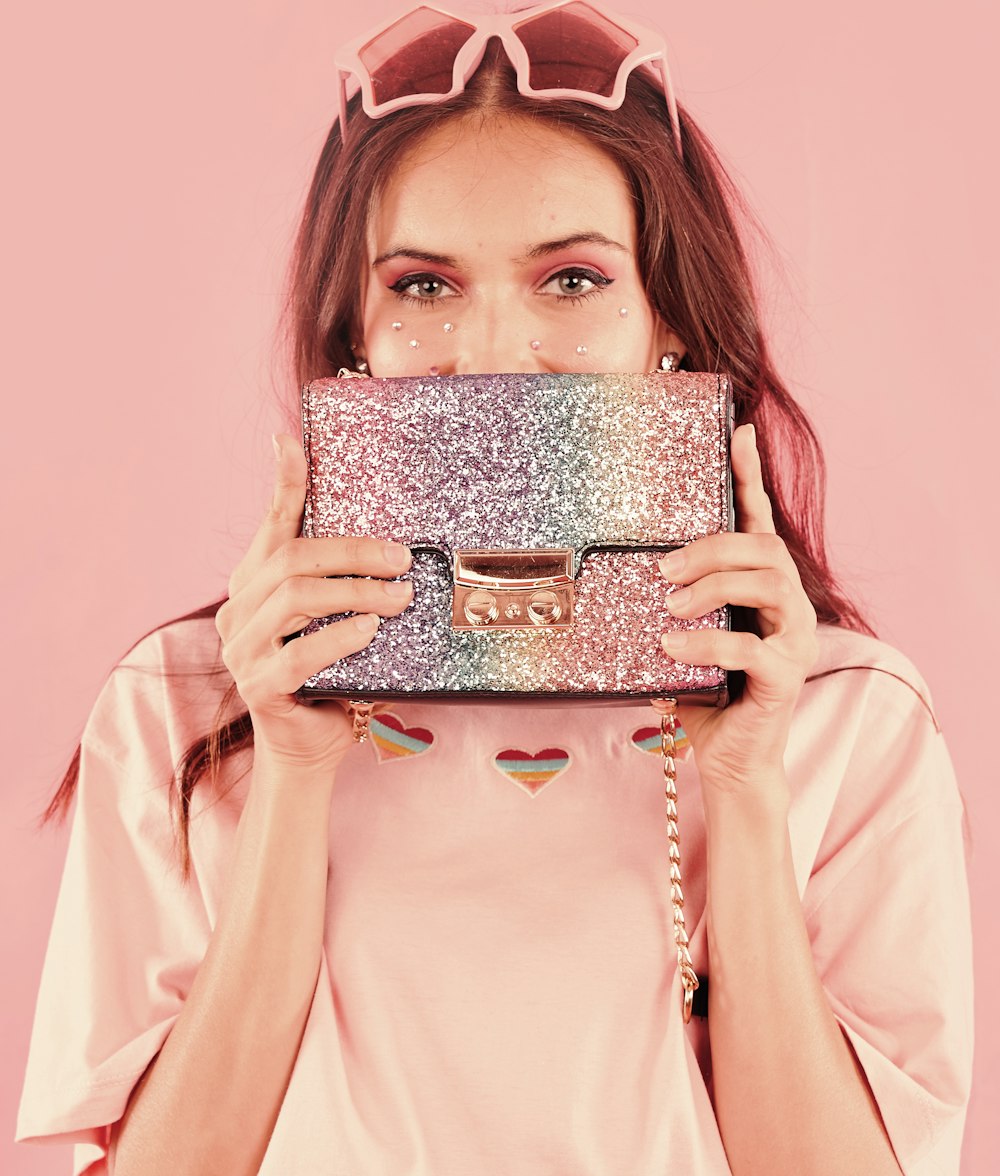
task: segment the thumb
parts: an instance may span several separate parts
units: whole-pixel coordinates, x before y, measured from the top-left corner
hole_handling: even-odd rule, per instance
[[[259,534],[266,531],[279,541],[275,546],[298,535],[304,505],[308,474],[307,462],[301,445],[296,438],[288,434],[277,433],[272,435],[272,442],[275,454],[274,485],[271,503],[264,517]]]
[[[272,554],[286,542],[299,536],[305,499],[308,473],[306,459],[301,445],[297,439],[288,434],[280,433],[272,436],[275,454],[274,485],[271,501],[244,558],[234,572],[230,582],[230,596],[234,595],[253,576]]]

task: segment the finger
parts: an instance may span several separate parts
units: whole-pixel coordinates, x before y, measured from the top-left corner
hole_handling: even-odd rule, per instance
[[[337,536],[322,538],[297,538],[287,541],[267,558],[265,562],[219,611],[216,624],[224,638],[236,634],[278,589],[284,581],[307,577],[322,581],[323,577],[368,576],[390,579],[399,576],[410,567],[411,557],[408,547],[371,537],[357,536]]]
[[[687,587],[675,588],[668,593],[665,603],[671,614],[683,618],[700,617],[726,605],[736,605],[757,609],[763,636],[779,636],[799,630],[809,631],[815,629],[815,612],[800,586],[781,569],[770,569],[712,573],[701,578]]]
[[[756,433],[753,424],[745,424],[734,430],[731,443],[731,455],[734,484],[737,530],[744,533],[775,533],[771,504],[763,485],[761,464],[756,442]]]
[[[798,570],[783,540],[774,533],[745,534],[738,532],[723,532],[695,540],[684,547],[670,553],[659,561],[660,571],[669,582],[677,584],[689,584],[706,575],[719,571],[726,571],[779,569],[795,583],[800,583]]]
[[[239,692],[248,708],[253,711],[269,712],[278,704],[283,705],[309,678],[342,659],[365,648],[371,641],[378,628],[379,617],[368,614],[330,623],[314,633],[287,643],[268,657],[258,658],[241,674],[239,665],[227,658],[226,664],[239,683]]]
[[[334,578],[294,577],[282,581],[271,595],[251,617],[237,639],[247,638],[261,653],[269,648],[281,648],[284,638],[302,629],[314,619],[351,613],[360,614],[376,614],[383,617],[398,615],[411,603],[413,590],[412,581],[357,578]]]
[[[805,675],[811,667],[806,656],[792,657],[784,655],[774,643],[768,643],[752,633],[708,630],[678,631],[664,634],[661,640],[664,650],[675,661],[694,666],[718,666],[726,670],[746,672],[748,688],[752,682],[755,701],[764,704],[782,704],[798,693]]]
[[[245,585],[271,554],[285,542],[299,534],[306,493],[307,477],[307,464],[302,446],[296,438],[284,433],[274,435],[275,454],[274,485],[271,502],[243,559],[230,577],[229,593],[232,597]]]
[[[293,694],[312,676],[369,645],[379,628],[379,618],[373,614],[366,614],[328,623],[315,632],[285,644],[275,656],[275,680],[279,687]]]

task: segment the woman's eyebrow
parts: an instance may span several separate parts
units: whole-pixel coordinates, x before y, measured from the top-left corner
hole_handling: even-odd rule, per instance
[[[522,257],[514,259],[518,263],[522,263],[585,244],[594,244],[615,250],[627,255],[631,252],[623,245],[599,232],[580,232],[558,239],[539,243],[530,247]],[[376,268],[385,263],[400,257],[404,257],[433,265],[459,270],[463,268],[461,262],[453,256],[435,253],[404,244],[377,255],[372,264],[372,268]]]
[[[521,260],[529,260],[545,256],[584,244],[593,244],[614,249],[626,254],[630,252],[624,245],[598,232],[581,232],[559,239],[540,243],[531,247]]]
[[[388,261],[401,257],[411,258],[433,265],[437,265],[455,269],[461,268],[460,263],[453,257],[414,248],[404,244],[381,254],[375,258],[372,264],[372,268],[376,268]]]

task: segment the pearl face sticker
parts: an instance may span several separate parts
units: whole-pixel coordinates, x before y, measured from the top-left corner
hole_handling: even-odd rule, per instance
[[[395,331],[400,331],[403,327],[403,323],[400,321],[392,321],[391,328]]]
[[[444,332],[449,333],[453,332],[455,328],[453,323],[449,322],[444,323],[442,328]]]
[[[581,356],[587,355],[588,349],[586,345],[580,344],[576,349],[576,353]]]
[[[536,351],[541,348],[541,343],[538,339],[530,341],[530,345],[531,349]]]
[[[410,348],[415,349],[420,348],[420,342],[416,339],[410,339],[409,344]]]

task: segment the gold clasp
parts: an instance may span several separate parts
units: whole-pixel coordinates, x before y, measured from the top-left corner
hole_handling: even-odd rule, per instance
[[[493,628],[567,628],[572,626],[574,601],[573,548],[516,550],[459,550],[454,553],[453,570],[454,582],[452,628],[458,630]]]

